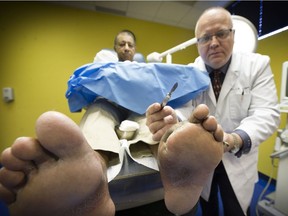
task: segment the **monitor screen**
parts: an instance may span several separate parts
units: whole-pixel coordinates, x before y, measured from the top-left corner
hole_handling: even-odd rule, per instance
[[[287,61],[283,63],[282,70],[282,74],[281,89],[281,93],[280,97],[281,101],[279,102],[284,103],[286,103],[287,102],[288,104],[288,61]]]
[[[281,82],[280,104],[279,104],[280,112],[288,113],[288,61],[284,62],[282,67],[282,81]],[[288,124],[288,119],[287,119],[287,124]],[[288,129],[288,125],[287,125],[287,129]],[[288,115],[287,115],[287,118],[288,118]]]

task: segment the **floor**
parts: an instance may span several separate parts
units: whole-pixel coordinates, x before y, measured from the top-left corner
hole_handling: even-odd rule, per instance
[[[163,201],[159,201],[149,205],[136,208],[123,211],[116,212],[116,216],[136,216],[134,215],[141,216],[171,216],[174,214],[168,213],[170,212],[166,209]],[[256,212],[256,208],[258,200],[259,197],[266,186],[268,181],[267,177],[260,174],[260,178],[259,182],[255,185],[255,189],[251,205],[251,216],[257,216]],[[3,216],[9,216],[9,214],[5,204],[0,201],[0,215]],[[272,181],[271,183],[264,194],[264,196],[274,191],[275,191],[275,181]],[[196,216],[201,216],[201,208],[195,208],[196,214]],[[223,216],[223,209],[221,203],[220,206],[220,216]],[[192,211],[191,213],[186,214],[186,216],[188,216],[193,215]]]
[[[116,213],[116,216],[132,216],[136,215],[143,216],[173,216],[165,207],[164,201],[161,201],[154,203],[151,205],[143,206],[139,208],[132,209],[119,212]],[[260,194],[263,197],[268,194],[275,191],[275,181],[273,181],[268,185],[267,184],[269,179],[265,176],[261,174],[260,174],[258,183],[255,186],[254,193],[251,204],[250,211],[250,216],[257,216],[257,210],[256,208]],[[186,216],[194,215],[195,216],[201,216],[201,209],[202,208],[198,207],[194,210],[196,211],[196,215],[192,212],[185,215]],[[220,203],[219,214],[219,216],[223,216],[224,215],[223,210],[222,203]],[[267,188],[267,189],[264,187],[268,186]],[[262,195],[263,190],[264,194]]]

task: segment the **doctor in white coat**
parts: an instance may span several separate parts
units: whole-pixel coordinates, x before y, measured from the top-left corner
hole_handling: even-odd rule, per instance
[[[277,103],[277,94],[272,72],[270,66],[270,60],[268,56],[252,53],[233,53],[234,33],[232,21],[230,13],[224,9],[219,7],[214,7],[206,10],[200,17],[196,25],[195,32],[198,41],[197,45],[198,51],[200,56],[196,59],[193,65],[204,71],[208,72],[211,78],[211,84],[214,80],[213,75],[215,70],[221,71],[220,80],[221,90],[218,98],[216,98],[212,83],[209,89],[201,94],[195,99],[176,111],[178,118],[184,117],[188,118],[194,108],[200,104],[206,104],[209,108],[210,114],[215,116],[218,122],[225,131],[224,140],[225,145],[223,159],[208,180],[206,186],[202,192],[201,205],[203,215],[217,215],[218,206],[217,193],[219,188],[223,204],[225,215],[249,215],[249,207],[252,197],[255,183],[258,179],[257,171],[258,151],[259,145],[275,132],[280,122],[280,114]],[[163,133],[163,128],[153,133]],[[160,113],[164,114],[162,110],[155,113],[155,117]]]
[[[218,122],[227,134],[224,140],[228,138],[231,133],[245,133],[249,136],[246,149],[241,142],[241,149],[236,147],[236,151],[231,152],[227,151],[223,157],[222,162],[238,201],[244,213],[246,213],[251,201],[254,189],[254,185],[258,180],[257,166],[258,158],[258,146],[264,141],[276,130],[279,123],[279,113],[277,105],[277,98],[276,89],[269,64],[269,57],[256,54],[233,53],[230,65],[226,74],[217,103],[212,86],[207,91],[202,93],[198,98],[191,102],[193,107],[202,103],[207,104],[210,110],[210,114],[215,116]],[[207,183],[207,187],[203,191],[202,196],[205,200],[209,200],[210,186],[213,180],[211,175],[211,180]],[[201,58],[197,58],[195,64],[200,68],[206,71],[205,64]],[[228,197],[228,204],[224,203],[224,209],[230,208],[235,205],[230,203],[232,199]],[[234,141],[227,141],[233,147]],[[229,188],[226,184],[223,188]],[[220,164],[216,169],[217,172],[218,167],[223,165]],[[225,199],[223,194],[221,199]],[[227,215],[231,215],[227,211]]]

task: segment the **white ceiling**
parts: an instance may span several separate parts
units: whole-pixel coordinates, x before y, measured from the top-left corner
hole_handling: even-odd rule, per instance
[[[205,1],[201,0],[197,1],[157,1],[123,1],[119,0],[117,1],[77,1],[61,2],[61,4],[89,10],[107,13],[139,19],[163,24],[180,27],[193,30],[195,26],[197,20],[201,13],[206,9],[212,6],[220,6],[225,7],[232,2],[228,0],[218,1]]]

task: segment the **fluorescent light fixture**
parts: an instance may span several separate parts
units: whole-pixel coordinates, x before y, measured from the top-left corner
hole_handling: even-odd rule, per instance
[[[288,30],[288,26],[284,27],[269,33],[259,37],[258,40],[261,40],[271,36],[282,32]]]

